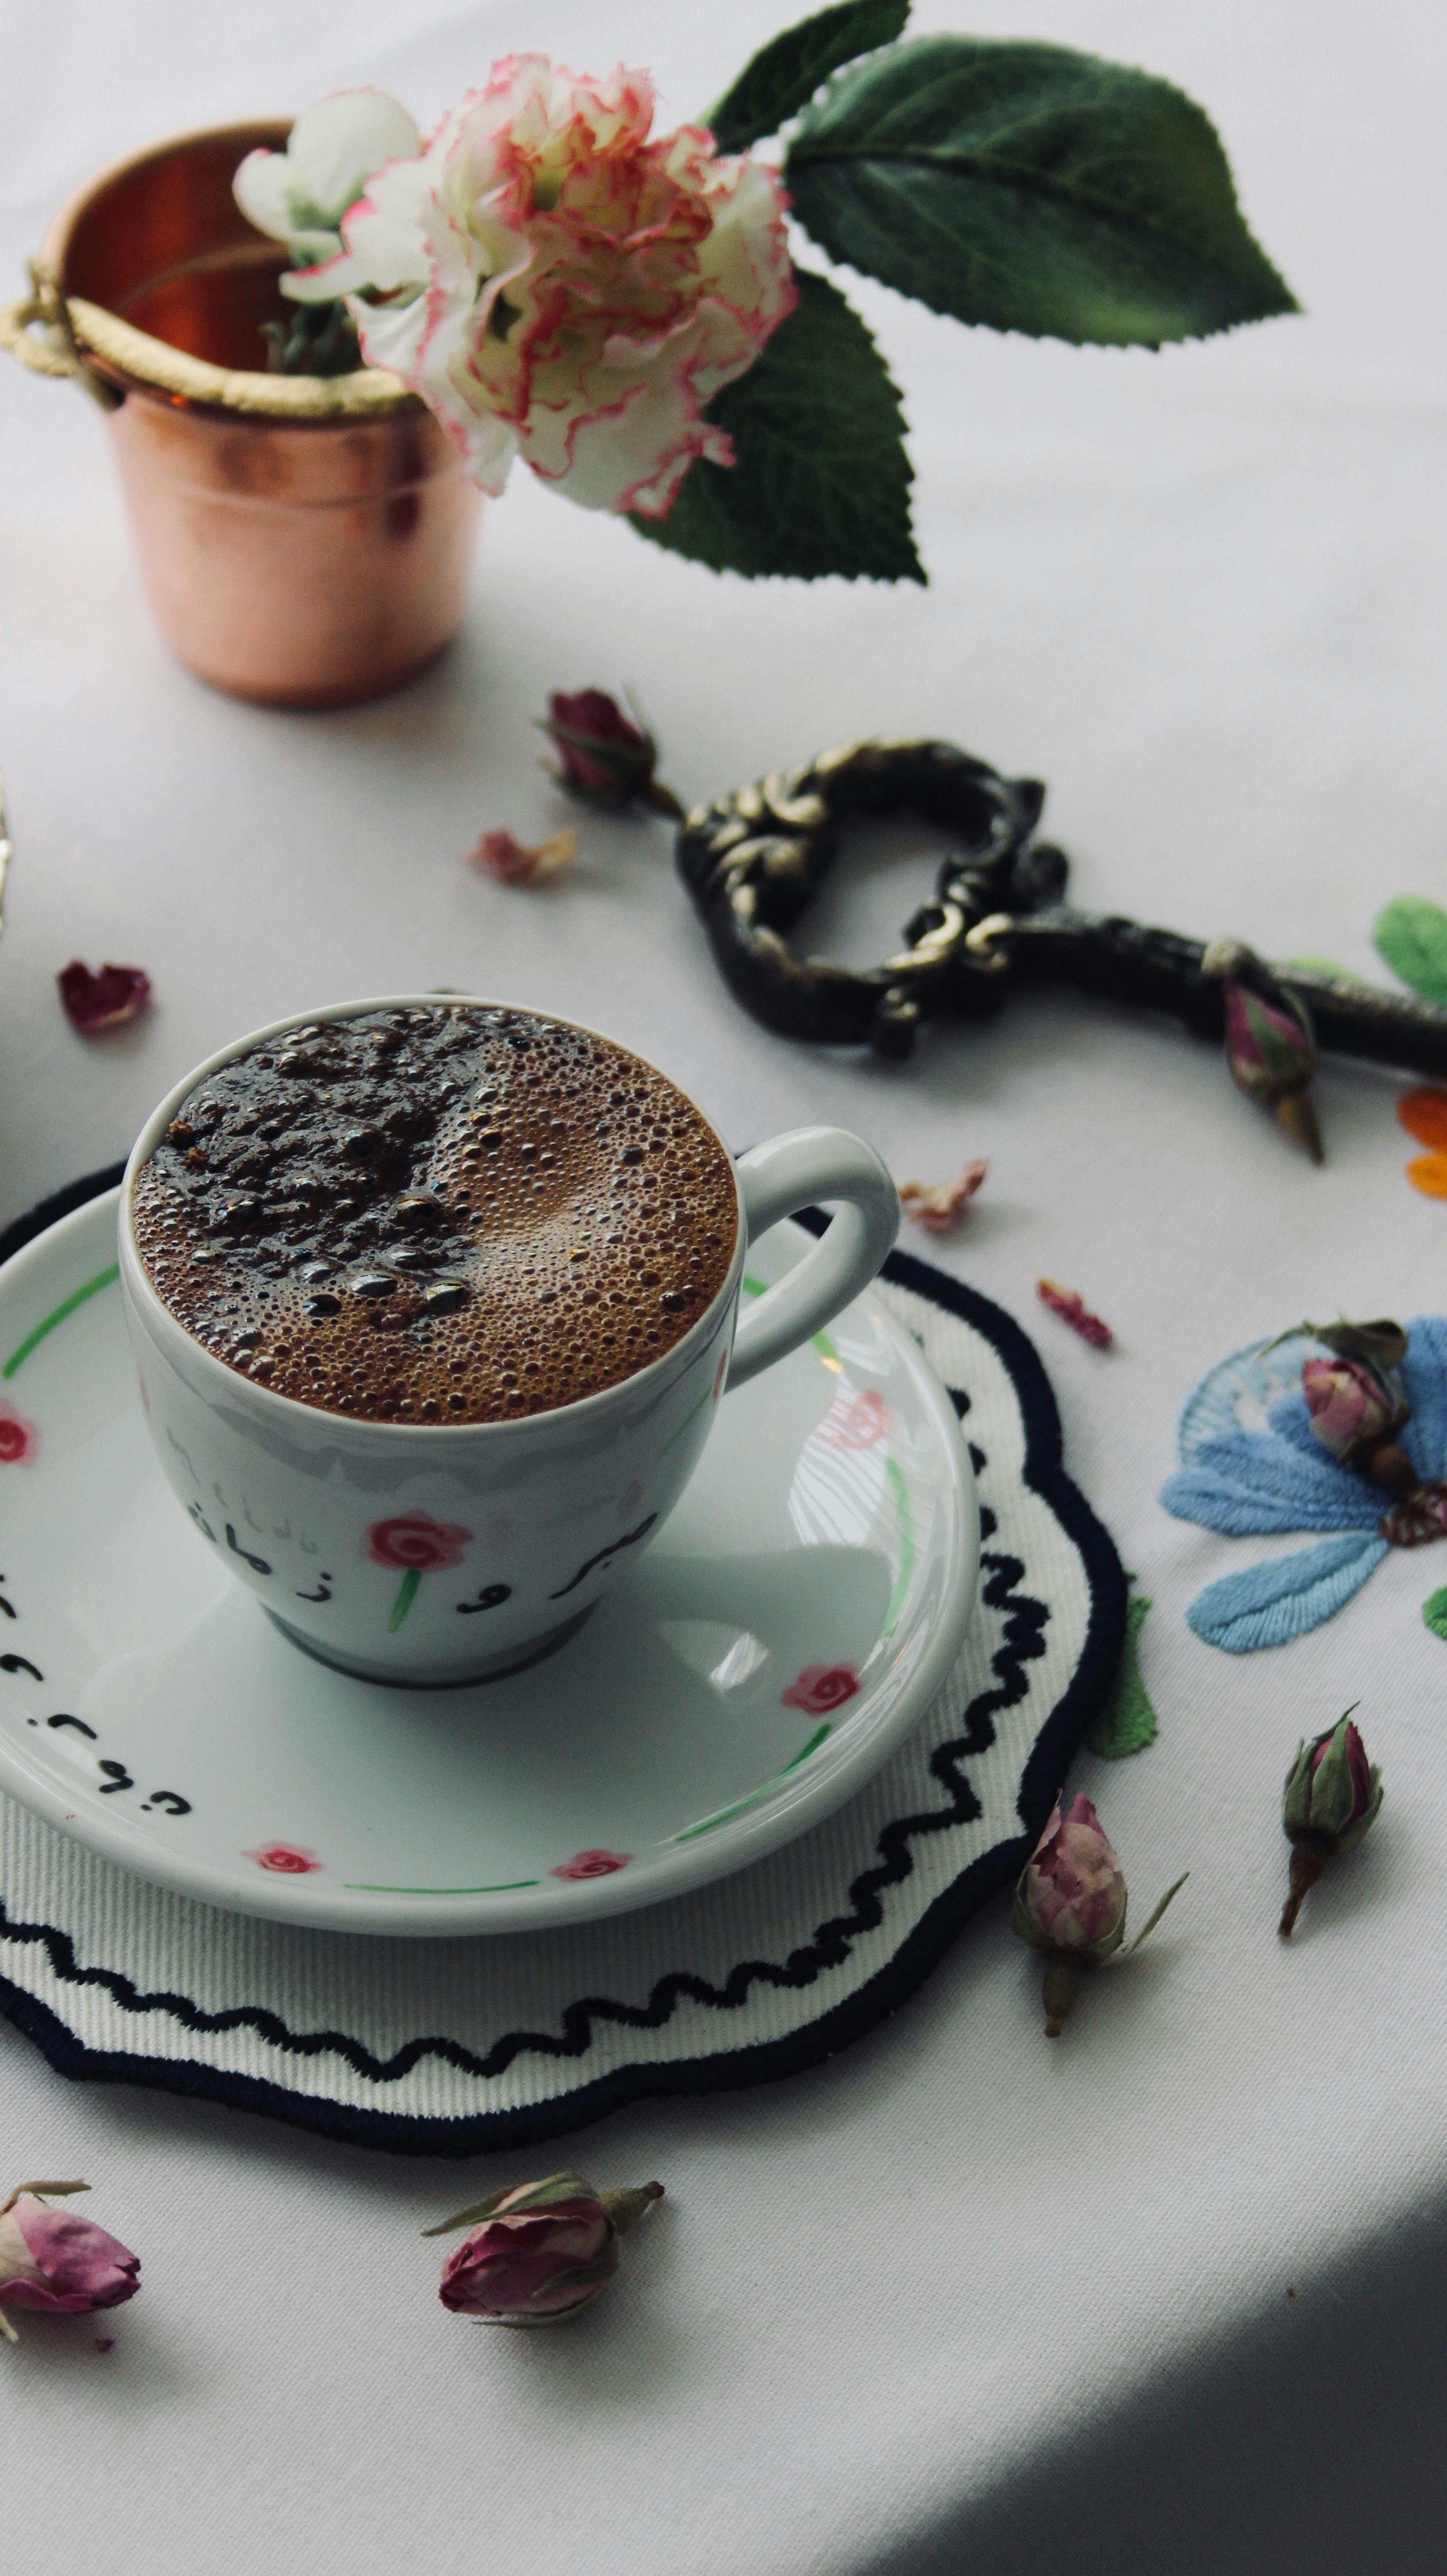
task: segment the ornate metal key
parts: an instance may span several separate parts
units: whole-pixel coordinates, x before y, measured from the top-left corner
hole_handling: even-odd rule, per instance
[[[1269,966],[1233,941],[1202,942],[1120,916],[1084,913],[1063,901],[1069,862],[1057,847],[1034,839],[1046,792],[1038,780],[1009,780],[952,744],[928,740],[866,740],[828,751],[798,769],[774,774],[689,813],[678,832],[677,865],[706,926],[717,963],[736,998],[759,1020],[782,1035],[827,1044],[866,1044],[887,1058],[907,1057],[923,1020],[939,1012],[979,1019],[996,1013],[1018,986],[1056,983],[1171,1012],[1199,1035],[1222,1038],[1227,981],[1304,1006],[1323,1049],[1447,1078],[1447,1010],[1350,979]],[[846,817],[911,809],[956,836],[962,848],[939,868],[934,897],[906,925],[903,951],[864,971],[794,955],[788,939],[837,855]]]

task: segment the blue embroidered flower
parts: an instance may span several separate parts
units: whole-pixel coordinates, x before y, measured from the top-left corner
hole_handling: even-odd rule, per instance
[[[1201,1380],[1184,1407],[1178,1431],[1180,1466],[1159,1497],[1173,1515],[1230,1536],[1301,1531],[1331,1533],[1321,1544],[1241,1570],[1207,1586],[1188,1607],[1187,1621],[1201,1638],[1234,1654],[1288,1642],[1325,1622],[1358,1590],[1389,1551],[1383,1516],[1395,1521],[1399,1543],[1411,1544],[1442,1529],[1441,1520],[1413,1518],[1411,1503],[1395,1507],[1384,1488],[1337,1463],[1315,1437],[1299,1383],[1302,1357],[1320,1346],[1297,1339],[1271,1350],[1255,1343],[1224,1358]],[[1447,1475],[1447,1318],[1421,1317],[1408,1326],[1408,1348],[1398,1376],[1412,1414],[1400,1440],[1424,1484]]]

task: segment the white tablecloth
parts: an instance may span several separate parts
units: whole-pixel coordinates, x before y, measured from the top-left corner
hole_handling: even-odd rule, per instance
[[[637,686],[689,798],[862,731],[933,730],[1046,779],[1081,899],[1371,970],[1370,918],[1392,892],[1444,893],[1444,193],[1447,32],[1427,0],[1357,10],[1341,0],[997,0],[987,23],[1145,62],[1202,98],[1228,139],[1247,210],[1309,316],[1156,358],[971,336],[878,290],[856,289],[907,393],[929,591],[718,582],[518,479],[489,517],[465,638],[435,674],[388,704],[322,719],[258,713],[209,694],[167,660],[141,604],[99,418],[74,391],[0,370],[0,740],[17,852],[0,973],[0,1215],[122,1152],[153,1099],[219,1040],[295,1007],[376,990],[459,984],[593,1020],[669,1066],[738,1145],[817,1116],[857,1126],[907,1179],[991,1156],[988,1190],[942,1258],[1028,1321],[1060,1390],[1069,1462],[1157,1603],[1143,1645],[1162,1738],[1135,1762],[1080,1764],[1143,1899],[1188,1864],[1192,1882],[1138,1968],[1090,1987],[1058,2048],[1040,2037],[1037,1970],[998,1912],[974,1927],[908,2010],[824,2071],[754,2094],[622,2114],[568,2150],[600,2183],[662,2176],[671,2195],[595,2315],[543,2338],[479,2334],[438,2307],[427,2221],[536,2160],[419,2166],[142,2093],[69,2087],[0,2026],[0,2164],[90,2177],[94,2212],[143,2253],[145,2292],[96,2336],[32,2321],[5,2374],[4,2561],[31,2576],[298,2567],[322,2576],[512,2568],[593,2576],[988,2576],[1043,2559],[1095,2575],[1439,2566],[1447,1964],[1438,1925],[1447,1658],[1418,1615],[1447,1562],[1395,1554],[1354,1606],[1305,1642],[1238,1661],[1189,1635],[1183,1604],[1245,1551],[1166,1518],[1156,1503],[1179,1397],[1230,1346],[1307,1314],[1441,1308],[1447,1212],[1408,1189],[1392,1079],[1334,1065],[1319,1084],[1331,1163],[1314,1173],[1176,1028],[1058,997],[1018,1003],[992,1032],[933,1031],[905,1070],[834,1058],[766,1037],[725,997],[677,884],[664,826],[586,820],[580,864],[544,894],[495,890],[463,862],[484,825],[536,836],[564,820],[527,723],[553,686]],[[0,181],[0,276],[14,277],[61,196],[103,161],[177,127],[272,110],[368,79],[405,94],[424,123],[507,48],[652,64],[675,113],[696,112],[782,14],[775,2],[492,5],[191,0],[11,0]],[[1274,1807],[1287,1753],[1354,1697],[1389,1790],[1381,1827],[1313,1898],[1290,1953],[1273,1932],[1286,1864]],[[918,897],[904,830],[872,839],[810,941],[879,956]],[[133,1031],[88,1045],[61,1018],[52,977],[72,955],[144,964],[157,1006]],[[1033,1306],[1037,1272],[1079,1286],[1120,1338],[1103,1360]],[[960,0],[924,0],[924,25],[975,26]]]

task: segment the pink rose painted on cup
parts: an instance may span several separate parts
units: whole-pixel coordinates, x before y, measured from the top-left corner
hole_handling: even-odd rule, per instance
[[[550,1874],[567,1881],[580,1881],[611,1875],[627,1866],[633,1856],[598,1848],[580,1851],[570,1860],[553,1868]]]
[[[0,1402],[0,1464],[32,1464],[36,1456],[39,1435],[36,1425],[23,1419],[9,1403]]]
[[[858,1694],[860,1685],[854,1667],[846,1662],[830,1666],[815,1665],[804,1668],[793,1683],[782,1692],[782,1704],[815,1716],[825,1714],[841,1706]]]
[[[439,1522],[421,1510],[387,1518],[370,1526],[367,1534],[369,1555],[377,1564],[402,1571],[402,1579],[387,1622],[387,1633],[394,1634],[403,1623],[415,1599],[424,1572],[457,1567],[474,1533],[463,1526]]]
[[[425,1512],[416,1511],[377,1522],[368,1529],[368,1553],[382,1566],[420,1572],[454,1567],[461,1563],[465,1546],[472,1541],[473,1532],[458,1525],[441,1523]]]
[[[277,1841],[270,1845],[245,1852],[243,1856],[253,1861],[261,1868],[281,1874],[305,1874],[325,1867],[311,1849]]]

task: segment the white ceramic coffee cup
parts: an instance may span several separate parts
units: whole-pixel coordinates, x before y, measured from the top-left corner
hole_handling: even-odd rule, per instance
[[[121,1288],[151,1437],[168,1479],[198,1533],[298,1645],[367,1679],[418,1685],[462,1684],[515,1670],[566,1642],[620,1566],[636,1560],[676,1504],[699,1458],[721,1396],[792,1350],[826,1323],[873,1279],[898,1229],[899,1201],[887,1169],[867,1144],[837,1128],[803,1128],[752,1149],[735,1165],[739,1227],[726,1279],[711,1304],[672,1348],[621,1382],[567,1406],[511,1421],[453,1426],[370,1421],[314,1408],[246,1379],[194,1340],[157,1294],[138,1252],[131,1216],[133,1183],[188,1095],[220,1066],[303,1025],[380,1011],[438,1006],[437,995],[401,994],[291,1015],[220,1050],[178,1084],[146,1124],[130,1157],[120,1199]],[[843,1203],[806,1259],[737,1316],[746,1247],[777,1220],[814,1201]]]

